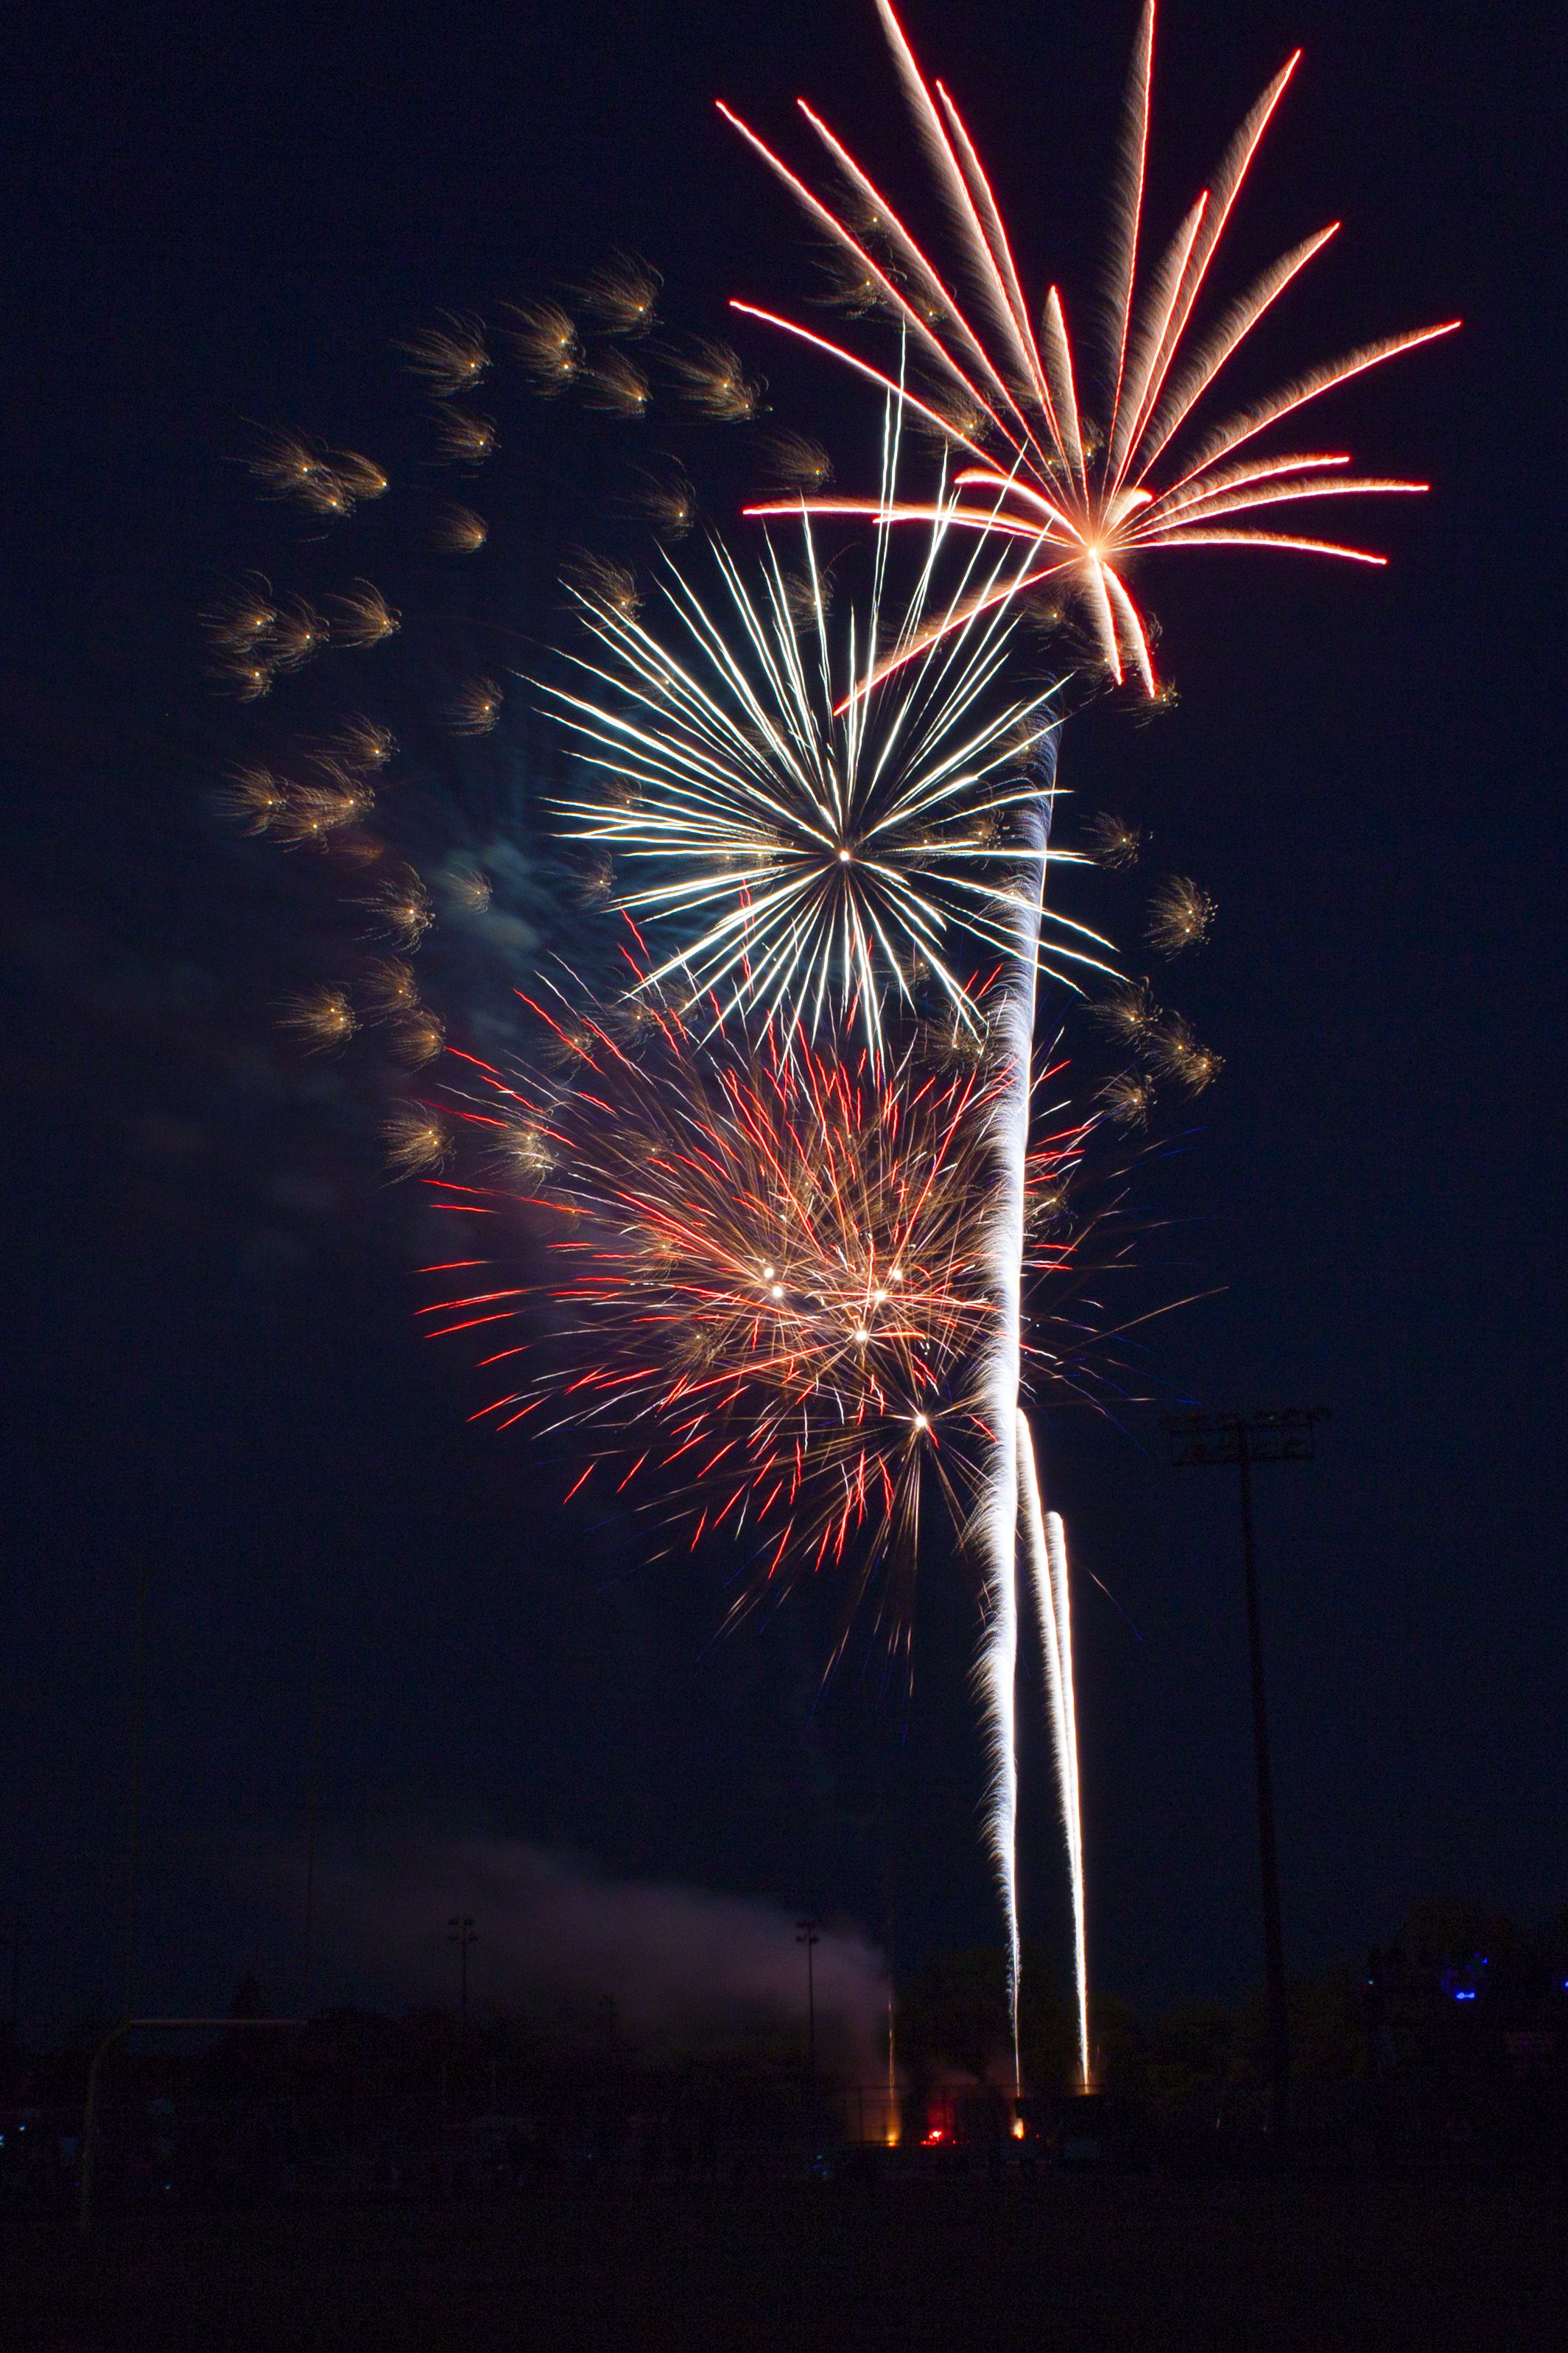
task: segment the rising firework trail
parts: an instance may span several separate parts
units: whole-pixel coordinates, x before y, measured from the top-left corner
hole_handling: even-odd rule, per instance
[[[1350,473],[1343,451],[1259,454],[1253,445],[1271,427],[1373,366],[1453,330],[1458,321],[1384,338],[1310,370],[1208,427],[1174,460],[1170,454],[1229,360],[1337,227],[1333,224],[1282,256],[1191,341],[1188,332],[1253,157],[1298,61],[1289,59],[1241,124],[1214,175],[1151,269],[1142,256],[1155,6],[1146,0],[1134,46],[1114,183],[1112,259],[1102,330],[1087,376],[1075,354],[1059,290],[1049,287],[1037,330],[999,208],[975,145],[946,88],[922,75],[889,1],[876,0],[908,105],[948,220],[958,267],[944,276],[868,174],[805,100],[799,109],[826,154],[837,185],[821,197],[728,107],[720,110],[783,182],[852,274],[858,308],[895,322],[919,387],[800,322],[742,301],[731,307],[816,348],[877,385],[946,445],[952,489],[941,501],[942,529],[1005,551],[993,582],[966,588],[910,638],[880,653],[859,691],[868,694],[988,610],[1016,611],[1019,598],[1051,586],[1067,589],[1087,615],[1107,675],[1157,692],[1148,628],[1126,582],[1128,562],[1142,554],[1217,546],[1292,550],[1377,565],[1385,560],[1371,551],[1238,521],[1273,509],[1348,495],[1421,492],[1426,484]],[[981,1665],[994,1725],[992,1841],[1003,1883],[1016,1996],[1016,1934],[1012,1861],[1016,1802],[1009,1713],[1000,1693],[1016,1651],[1020,1432],[1016,1373],[1019,1352],[1005,1309],[994,1334],[988,1389],[994,1442],[982,1522],[992,1571],[993,1610]],[[1016,1302],[1021,1286],[1000,1273],[1018,1225],[1010,1207],[1026,1145],[1037,949],[1023,910],[1008,1006],[1010,1089],[995,1121],[1001,1170],[993,1237],[1004,1298]],[[888,491],[868,500],[812,495],[752,504],[758,517],[795,511],[931,528],[939,508]],[[1068,1826],[1076,1887],[1082,1859]]]
[[[1064,1525],[1059,1513],[1044,1514],[1032,1435],[1026,1418],[1020,1414],[1018,1470],[1027,1559],[1046,1672],[1047,1703],[1068,1867],[1073,1922],[1074,1975],[1079,2039],[1079,2083],[1085,2091],[1091,2086],[1084,1872],[1068,1567]]]
[[[987,1571],[987,1614],[978,1666],[991,1737],[991,1785],[986,1830],[1003,1900],[1008,1954],[1008,1983],[1016,2084],[1019,2077],[1018,2010],[1020,1949],[1016,1882],[1017,1798],[1016,1700],[1018,1609],[1016,1560],[1023,1355],[1023,1281],[1038,960],[1057,737],[1054,730],[1039,745],[1040,769],[1034,794],[1024,808],[1032,888],[1018,893],[998,1039],[999,1082],[990,1124],[994,1177],[986,1219],[986,1258],[998,1313],[987,1338],[984,1376],[990,1438],[985,1490],[976,1522]]]

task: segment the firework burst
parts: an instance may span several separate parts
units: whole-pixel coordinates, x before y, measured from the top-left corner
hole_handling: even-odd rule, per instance
[[[1350,474],[1343,452],[1256,453],[1258,437],[1335,387],[1458,322],[1384,339],[1313,370],[1206,430],[1173,463],[1169,454],[1229,359],[1331,234],[1327,229],[1282,258],[1193,342],[1187,337],[1229,216],[1296,62],[1290,59],[1241,125],[1218,170],[1151,270],[1142,258],[1155,0],[1145,0],[1132,60],[1116,182],[1110,280],[1097,367],[1079,367],[1058,290],[1049,289],[1037,329],[997,205],[974,145],[946,89],[923,78],[889,0],[877,0],[901,84],[953,235],[959,267],[950,284],[859,164],[804,100],[801,109],[838,179],[831,200],[817,197],[737,116],[721,110],[827,237],[856,314],[893,320],[901,342],[897,378],[837,342],[750,303],[733,304],[870,379],[947,452],[937,500],[908,500],[884,480],[875,499],[807,496],[754,502],[752,514],[831,514],[975,535],[977,546],[1003,549],[995,573],[879,654],[852,691],[866,699],[991,611],[1013,613],[1029,594],[1067,590],[1087,617],[1105,671],[1157,697],[1150,630],[1127,586],[1127,565],[1142,553],[1217,546],[1287,548],[1378,565],[1372,552],[1242,522],[1268,510],[1353,493],[1421,491],[1425,484]],[[1022,1170],[1027,1148],[1038,950],[1051,800],[1043,787],[1029,812],[1040,849],[1034,904],[1020,904],[1013,922],[1005,1009],[1010,1075],[994,1122],[997,1175],[989,1259],[1002,1310],[988,1350],[986,1393],[993,1440],[980,1521],[989,1575],[980,1671],[991,1736],[994,1784],[987,1828],[1005,1904],[1016,2038],[1016,1766],[1014,1680],[1017,1634],[1017,1535],[1027,1436],[1018,1408],[1021,1333]],[[1152,938],[1172,951],[1200,944],[1213,918],[1211,904],[1189,885],[1191,903],[1152,911]],[[1188,1089],[1203,1084],[1218,1063],[1186,1030],[1165,1028],[1161,1067]],[[1130,1126],[1148,1116],[1148,1078],[1126,1073],[1105,1095],[1107,1113]],[[1138,844],[1114,837],[1096,845],[1128,863]],[[1070,1857],[1077,1797],[1062,1783]],[[1054,781],[1057,738],[1052,734],[1040,766]]]
[[[1030,761],[1055,723],[1055,689],[1009,691],[1003,681],[1016,619],[993,596],[996,574],[970,563],[953,596],[938,598],[934,576],[952,508],[942,508],[913,585],[898,591],[880,542],[869,602],[831,625],[814,533],[802,519],[804,575],[787,572],[771,542],[754,575],[715,544],[716,594],[706,598],[687,571],[670,565],[664,575],[662,630],[588,583],[574,589],[598,640],[598,657],[575,659],[591,691],[553,685],[545,691],[606,787],[563,801],[569,829],[634,870],[617,903],[636,919],[680,926],[689,936],[649,976],[657,985],[680,969],[696,991],[714,994],[721,1017],[760,1011],[812,1036],[828,1020],[858,1023],[875,1055],[884,1050],[884,1000],[911,1004],[927,974],[965,1022],[973,1019],[972,992],[954,942],[1012,950],[1020,904],[1039,902],[1045,833],[1021,814],[1042,795]],[[1053,917],[1053,962],[1099,965],[1097,935],[1061,916]],[[924,638],[927,649],[875,697],[865,692],[889,641],[906,649]],[[961,602],[984,608],[957,622]]]
[[[468,1278],[426,1311],[436,1334],[499,1329],[522,1315],[551,1327],[486,1356],[488,1367],[530,1360],[528,1386],[501,1392],[479,1411],[500,1428],[528,1417],[578,1436],[621,1488],[644,1478],[692,1546],[707,1533],[742,1540],[755,1568],[738,1608],[827,1568],[845,1573],[844,1634],[875,1587],[879,1630],[895,1651],[906,1647],[922,1511],[934,1502],[960,1534],[967,1527],[989,1441],[980,1370],[997,1309],[987,1262],[988,1182],[984,1127],[996,1089],[984,1067],[962,1071],[816,1053],[768,1026],[753,1039],[646,990],[605,1012],[548,1012],[555,1071],[521,1076],[459,1055],[458,1120],[484,1159],[478,1185],[437,1179],[438,1196],[458,1208],[542,1218],[559,1273],[542,1289]],[[1057,1202],[1083,1150],[1084,1125],[1064,1118],[1030,1158],[1030,1191]],[[1074,1238],[1059,1216],[1044,1217],[1036,1234],[1032,1265],[1065,1284],[1073,1270]],[[1082,1344],[1067,1335],[1048,1374],[1074,1383]]]
[[[1234,353],[1338,227],[1332,224],[1283,255],[1194,339],[1188,336],[1221,241],[1258,145],[1298,61],[1289,59],[1241,124],[1205,189],[1151,268],[1144,259],[1144,198],[1155,8],[1146,0],[1135,42],[1115,181],[1112,259],[1103,331],[1087,375],[1074,351],[1059,290],[1049,288],[1037,330],[997,204],[974,144],[947,90],[922,76],[889,0],[877,0],[901,84],[954,237],[958,273],[973,295],[966,305],[854,158],[804,100],[799,105],[840,184],[830,201],[817,197],[728,107],[720,109],[784,183],[865,291],[864,308],[898,321],[930,392],[916,393],[852,351],[789,319],[740,301],[731,307],[802,340],[887,388],[955,452],[957,500],[945,522],[1010,545],[1016,560],[990,593],[1003,600],[1053,581],[1070,588],[1089,618],[1104,665],[1119,683],[1130,670],[1150,696],[1156,691],[1149,631],[1126,584],[1126,565],[1142,553],[1219,546],[1288,549],[1379,565],[1386,559],[1370,551],[1239,521],[1283,506],[1350,495],[1421,492],[1426,484],[1346,473],[1350,457],[1335,450],[1259,455],[1250,447],[1271,427],[1371,367],[1453,330],[1458,321],[1384,338],[1313,368],[1208,427],[1173,463],[1169,453]],[[880,497],[812,501],[813,512],[927,522],[930,505]],[[879,675],[918,650],[906,646],[885,656]],[[952,614],[931,621],[935,631],[959,625]],[[784,511],[765,501],[752,513]]]

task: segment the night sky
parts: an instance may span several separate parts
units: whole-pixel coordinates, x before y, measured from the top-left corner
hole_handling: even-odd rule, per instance
[[[926,1587],[910,1706],[852,1674],[817,1701],[821,1629],[801,1609],[715,1643],[725,1563],[642,1565],[646,1530],[556,1504],[565,1481],[524,1439],[480,1436],[463,1365],[422,1346],[410,1318],[423,1235],[342,1082],[292,1058],[270,1015],[303,950],[299,889],[214,826],[206,800],[228,721],[203,681],[195,612],[252,555],[256,513],[237,465],[250,419],[364,438],[393,393],[392,342],[438,311],[539,295],[623,244],[656,259],[682,324],[724,333],[723,299],[798,295],[808,269],[796,221],[710,109],[720,94],[775,132],[803,90],[879,165],[911,170],[870,7],[443,9],[384,5],[255,12],[39,8],[12,18],[3,100],[8,399],[1,814],[10,972],[5,1342],[6,1600],[0,1624],[0,1906],[31,1925],[26,2019],[41,2031],[117,1998],[134,1594],[149,1571],[142,2001],[221,2003],[247,1968],[287,1993],[317,1699],[323,1835],[336,1852],[405,1832],[522,1840],[626,1876],[807,1906],[914,1955],[997,1936],[979,1843],[966,1602],[938,1573]],[[1388,572],[1214,554],[1145,575],[1181,703],[1147,729],[1107,707],[1068,733],[1063,785],[1145,822],[1160,865],[1198,876],[1221,913],[1180,999],[1226,1068],[1154,1188],[1147,1301],[1211,1286],[1221,1294],[1150,1328],[1150,1384],[1173,1403],[1331,1406],[1319,1462],[1258,1475],[1289,1953],[1304,1968],[1385,1938],[1415,1897],[1451,1891],[1535,1916],[1568,1903],[1563,1838],[1562,813],[1557,642],[1560,501],[1549,67],[1520,10],[1298,0],[1171,0],[1157,69],[1155,216],[1172,221],[1254,95],[1298,41],[1307,55],[1236,227],[1232,281],[1330,217],[1347,224],[1271,331],[1272,375],[1389,330],[1463,313],[1466,332],[1337,396],[1310,440],[1435,490],[1357,514]],[[1046,1450],[1082,1580],[1080,1696],[1093,1977],[1140,2003],[1236,1990],[1259,1975],[1238,1548],[1232,1484],[1172,1470],[1153,1411],[1051,1418]],[[982,129],[1030,280],[1086,284],[1131,7],[911,5],[911,35]],[[865,408],[808,364],[739,334],[780,416],[852,450]],[[1058,1967],[1066,1947],[1046,1757],[1028,1755],[1025,1927]],[[353,1990],[344,1956],[323,1955],[322,1989]]]

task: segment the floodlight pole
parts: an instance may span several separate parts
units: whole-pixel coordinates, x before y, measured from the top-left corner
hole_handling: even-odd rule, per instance
[[[468,2024],[468,1954],[477,1938],[477,1932],[472,1915],[452,1915],[448,1922],[447,1941],[459,1951],[460,1969],[460,2023],[465,2033]]]
[[[141,1859],[144,1733],[147,1693],[147,1622],[151,1556],[144,1542],[140,1552],[134,1621],[126,1855],[126,1888],[124,1939],[123,2016],[129,2021],[135,2009],[139,1885]]]
[[[302,2015],[308,2014],[313,1953],[315,1892],[321,1787],[321,1762],[324,1692],[322,1628],[318,1620],[314,1642],[311,1697],[311,1714],[306,1800],[306,1862],[299,1997],[297,2006]]]
[[[816,2044],[815,2013],[815,1980],[814,1959],[815,1948],[820,1940],[815,1916],[797,1921],[795,1943],[805,1947],[806,1955],[808,1990],[808,2075],[814,2107],[816,2089]]]
[[[1282,2142],[1289,2126],[1289,2057],[1288,1997],[1285,1970],[1276,1817],[1268,1720],[1260,1607],[1257,1567],[1249,1435],[1245,1422],[1237,1422],[1237,1461],[1243,1540],[1245,1592],[1249,1655],[1255,1770],[1267,1987],[1270,2037],[1271,2119],[1277,2141]]]
[[[1257,1462],[1304,1461],[1315,1459],[1314,1430],[1329,1414],[1323,1409],[1280,1409],[1245,1415],[1230,1411],[1165,1417],[1174,1467],[1235,1467],[1238,1470],[1249,1660],[1269,2050],[1270,2123],[1276,2148],[1283,2148],[1289,2131],[1290,2079],[1289,2019],[1276,1825],[1254,1524],[1252,1471]]]

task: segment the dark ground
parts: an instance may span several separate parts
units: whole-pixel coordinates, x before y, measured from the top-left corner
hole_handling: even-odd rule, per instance
[[[724,2348],[850,2347],[1130,2348],[1411,2348],[1411,2353],[1559,2347],[1568,2341],[1568,2194],[1562,2186],[1485,2185],[1475,2180],[1189,2182],[1057,2179],[1031,2183],[690,2189],[638,2194],[538,2193],[478,2215],[421,2209],[109,2219],[85,2253],[57,2223],[8,2226],[0,2243],[7,2353],[441,2353],[441,2348]]]

